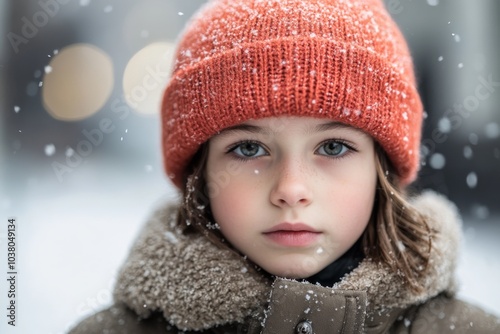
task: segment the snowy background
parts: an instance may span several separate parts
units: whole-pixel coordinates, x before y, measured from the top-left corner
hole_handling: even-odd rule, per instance
[[[138,231],[155,207],[177,196],[163,174],[160,150],[160,128],[157,107],[165,72],[176,36],[202,0],[104,0],[45,0],[15,1],[0,0],[0,124],[0,239],[0,267],[6,276],[6,227],[8,217],[17,219],[18,274],[17,327],[8,326],[5,315],[1,316],[0,333],[64,333],[79,320],[109,305],[115,275]],[[500,82],[500,64],[497,57],[500,51],[500,2],[493,0],[475,2],[464,0],[386,0],[387,7],[407,37],[414,56],[419,83],[427,114],[424,132],[425,156],[417,189],[431,188],[445,194],[457,204],[464,219],[464,242],[458,274],[461,282],[461,297],[500,315],[500,288],[496,288],[500,277],[500,85],[485,85],[484,81]],[[1,309],[5,310],[6,278],[0,280]],[[456,119],[460,106],[471,109],[470,116]],[[149,74],[151,79],[145,90],[141,80]]]

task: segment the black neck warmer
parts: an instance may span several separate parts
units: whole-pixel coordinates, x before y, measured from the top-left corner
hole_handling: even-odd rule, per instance
[[[358,240],[351,248],[338,259],[330,264],[322,270],[316,274],[305,279],[307,281],[313,284],[319,284],[326,287],[331,287],[343,277],[357,267],[364,257],[361,245],[361,240]]]

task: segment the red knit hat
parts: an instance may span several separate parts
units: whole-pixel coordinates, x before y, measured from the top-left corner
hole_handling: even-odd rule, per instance
[[[411,57],[403,36],[385,9],[381,0],[211,0],[192,18],[179,42],[173,74],[164,94],[162,109],[163,144],[166,172],[176,186],[181,188],[186,167],[201,144],[222,129],[252,119],[284,115],[326,118],[351,125],[368,133],[382,146],[395,167],[404,185],[414,180],[419,166],[419,151],[422,117],[422,105],[416,87]]]

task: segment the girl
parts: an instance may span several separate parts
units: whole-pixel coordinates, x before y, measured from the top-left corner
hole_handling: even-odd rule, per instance
[[[162,109],[164,154],[167,174],[182,192],[182,201],[159,210],[144,229],[119,274],[114,294],[116,305],[80,323],[71,333],[178,333],[184,331],[210,333],[500,333],[500,320],[455,298],[454,272],[460,225],[456,207],[440,196],[430,192],[409,199],[404,188],[415,179],[418,168],[422,107],[415,83],[411,59],[404,39],[379,0],[212,0],[193,18],[180,41],[172,78],[165,92]]]

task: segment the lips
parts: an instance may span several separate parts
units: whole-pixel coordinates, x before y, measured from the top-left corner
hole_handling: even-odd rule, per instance
[[[313,228],[305,224],[301,223],[281,223],[264,232],[264,236],[272,242],[281,246],[290,247],[303,247],[308,246],[314,243],[318,238],[321,233]]]
[[[279,224],[264,232],[264,234],[280,231],[286,231],[297,232],[301,231],[312,232],[318,232],[313,228],[303,223],[291,223],[285,222]]]

